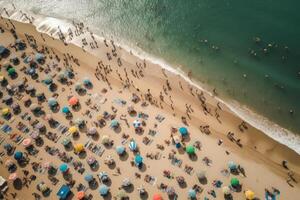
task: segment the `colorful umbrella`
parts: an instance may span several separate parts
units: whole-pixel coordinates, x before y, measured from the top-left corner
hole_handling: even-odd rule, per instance
[[[92,84],[89,78],[87,77],[86,76],[83,80],[83,84],[86,86],[88,86],[92,85]]]
[[[255,197],[255,193],[253,191],[249,190],[248,189],[245,193],[245,196],[247,200],[253,200]]]
[[[90,182],[94,179],[92,175],[93,174],[86,174],[84,178],[86,180],[84,181]]]
[[[228,168],[231,170],[233,170],[237,169],[237,165],[232,161],[229,161],[228,164]]]
[[[109,189],[106,185],[102,184],[101,186],[100,184],[99,191],[100,195],[103,196],[107,195],[109,191]]]
[[[9,175],[8,179],[13,181],[17,179],[18,176],[17,173],[13,173]]]
[[[62,143],[65,147],[67,145],[71,142],[70,138],[64,138],[62,142]]]
[[[10,112],[9,108],[3,108],[2,111],[2,115],[5,116],[9,114]]]
[[[98,132],[97,131],[96,127],[92,127],[88,129],[87,133],[90,135],[94,135]]]
[[[123,146],[117,146],[116,149],[116,153],[117,151],[118,155],[122,155],[125,151],[125,147]]]
[[[80,200],[84,199],[85,195],[85,192],[83,191],[79,191],[76,196],[77,196],[77,199]]]
[[[90,165],[94,164],[96,161],[95,157],[91,156],[87,158],[87,163]]]
[[[188,145],[186,148],[186,152],[190,155],[195,154],[195,147],[192,145]]]
[[[51,76],[47,76],[43,81],[46,85],[51,85],[49,84],[53,83],[53,80]]]
[[[135,120],[133,123],[134,128],[138,128],[141,127],[142,123],[138,120]]]
[[[6,159],[5,166],[9,168],[10,167],[14,164],[12,160],[10,159],[8,159],[7,161]]]
[[[71,126],[68,131],[69,133],[73,134],[77,132],[78,131],[76,126]]]
[[[59,168],[62,173],[63,173],[67,172],[69,168],[67,164],[66,163],[62,163]]]
[[[32,141],[31,140],[30,138],[27,138],[23,140],[22,144],[25,148],[26,147],[30,146]]]
[[[193,189],[189,189],[188,194],[189,198],[196,198],[196,191]]]
[[[73,106],[77,104],[78,104],[79,101],[77,97],[74,96],[70,98],[69,101],[68,101],[71,106]]]
[[[62,113],[66,114],[70,112],[70,110],[68,106],[64,106],[62,109]]]
[[[188,133],[188,132],[187,128],[183,127],[181,127],[180,126],[179,131],[182,136],[186,136]]]
[[[236,178],[232,178],[231,181],[231,186],[235,187],[239,185],[240,184],[238,179]]]
[[[143,161],[142,155],[141,157],[139,154],[135,156],[135,163],[137,164],[141,164]]]
[[[162,196],[159,194],[154,194],[153,196],[153,200],[163,200]]]
[[[131,140],[129,144],[129,146],[130,150],[135,151],[137,150],[137,143],[133,140]]]
[[[23,153],[19,151],[17,151],[16,153],[15,151],[14,158],[17,160],[19,160],[23,158]]]
[[[74,147],[74,151],[77,153],[79,153],[83,151],[84,149],[84,148],[83,144],[76,144]]]
[[[12,75],[16,74],[16,70],[13,68],[9,68],[8,71],[9,76],[14,76]]]
[[[56,106],[58,103],[56,99],[54,98],[49,98],[48,101],[48,105],[51,107]]]
[[[102,142],[101,140],[102,144],[108,144],[110,141],[110,139],[108,135],[103,135],[102,138]]]
[[[98,176],[101,181],[103,182],[109,179],[108,174],[107,173],[103,171],[104,172],[100,172]]]
[[[119,126],[119,122],[116,120],[112,120],[110,126],[111,128],[115,128]]]

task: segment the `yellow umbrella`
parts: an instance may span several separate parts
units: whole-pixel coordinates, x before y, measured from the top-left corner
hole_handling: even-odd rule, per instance
[[[10,113],[10,112],[9,108],[3,108],[2,111],[2,115],[6,115]]]
[[[253,191],[249,190],[248,189],[245,193],[246,199],[249,200],[253,200],[255,197],[255,195]]]
[[[69,131],[69,133],[73,134],[77,132],[77,127],[75,126],[71,126],[68,131]]]
[[[102,138],[102,144],[106,144],[109,143],[109,136],[108,135],[104,135]]]
[[[84,148],[83,144],[76,144],[74,148],[74,151],[77,153],[79,153],[84,150]]]
[[[3,81],[4,80],[4,76],[2,75],[0,75],[0,81]]]

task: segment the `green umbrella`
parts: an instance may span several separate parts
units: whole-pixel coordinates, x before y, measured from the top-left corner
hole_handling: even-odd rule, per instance
[[[235,187],[239,185],[240,184],[238,179],[236,178],[232,178],[231,181],[231,186]]]
[[[186,147],[186,152],[190,155],[195,153],[195,147],[191,145],[190,145]]]
[[[9,70],[8,68],[8,74],[11,76],[15,74],[16,72],[14,68],[10,68]]]

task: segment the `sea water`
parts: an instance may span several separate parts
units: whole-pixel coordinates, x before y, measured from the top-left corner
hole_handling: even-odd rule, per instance
[[[249,1],[231,0],[84,0],[1,0],[0,7],[12,7],[11,2],[18,9],[24,9],[40,15],[55,17],[60,19],[81,21],[88,25],[94,32],[102,36],[113,39],[134,49],[141,49],[153,57],[161,59],[175,68],[179,67],[184,71],[192,71],[192,76],[211,90],[215,88],[220,97],[229,103],[232,110],[271,136],[294,149],[300,153],[300,142],[294,134],[300,134],[300,28],[299,24],[300,18],[300,1],[294,0],[281,1],[277,0],[255,0]]]

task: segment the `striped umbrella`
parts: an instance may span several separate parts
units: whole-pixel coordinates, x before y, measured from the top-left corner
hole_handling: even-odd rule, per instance
[[[137,150],[137,144],[133,139],[131,142],[130,140],[129,146],[130,150],[135,151]]]

